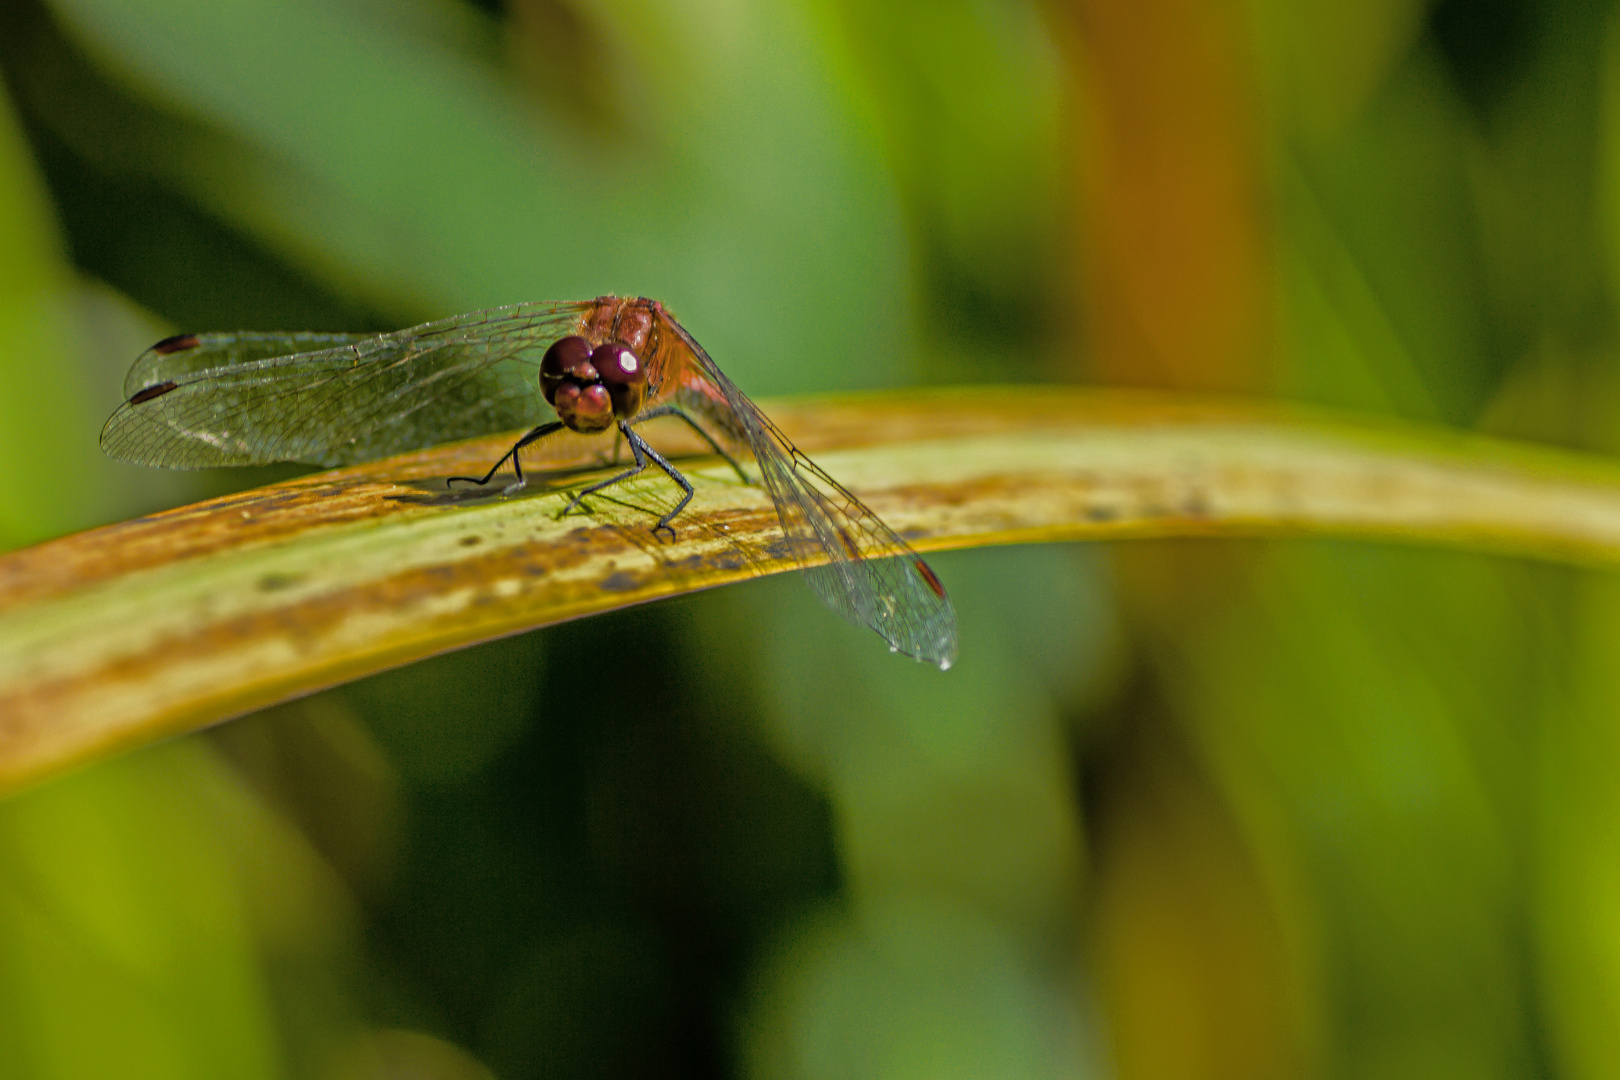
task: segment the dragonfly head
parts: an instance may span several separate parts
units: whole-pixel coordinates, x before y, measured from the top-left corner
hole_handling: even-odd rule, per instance
[[[588,434],[605,430],[612,426],[615,417],[630,418],[640,411],[645,400],[646,384],[645,366],[631,349],[619,343],[605,343],[592,350],[588,342],[580,336],[567,336],[553,343],[543,357],[540,369],[540,385],[545,398],[557,411],[560,420],[572,430]]]

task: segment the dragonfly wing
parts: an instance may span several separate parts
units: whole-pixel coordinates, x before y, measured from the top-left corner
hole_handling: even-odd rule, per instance
[[[157,343],[137,358],[124,379],[124,396],[128,399],[144,389],[170,381],[180,381],[212,368],[233,367],[254,361],[297,354],[317,352],[353,344],[375,335],[364,334],[295,332],[287,333],[240,332],[173,336]]]
[[[547,414],[535,377],[542,352],[555,338],[577,331],[584,310],[581,304],[538,304],[479,312],[380,336],[317,334],[209,334],[166,339],[142,356],[131,371],[130,399],[113,414],[102,433],[102,449],[117,459],[170,468],[193,468],[292,461],[321,465],[349,464],[485,433],[534,424]]]
[[[699,370],[683,373],[675,395],[686,408],[709,420],[732,441],[745,443],[757,462],[795,556],[805,563],[805,578],[824,603],[848,621],[874,629],[894,650],[947,669],[957,657],[957,635],[954,611],[942,584],[920,556],[869,508],[812,462],[730,381],[682,327],[678,331],[691,351]]]
[[[819,550],[834,557],[822,565],[808,566],[804,572],[811,587],[829,607],[854,624],[872,628],[897,651],[948,669],[957,654],[955,613],[940,581],[920,556],[867,507],[795,449],[784,452],[769,442],[766,453],[755,452],[764,480],[777,505],[785,533],[798,551],[808,554]]]

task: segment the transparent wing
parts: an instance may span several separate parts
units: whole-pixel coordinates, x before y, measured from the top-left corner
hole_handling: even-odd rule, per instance
[[[169,381],[180,381],[212,368],[233,367],[255,361],[332,349],[363,341],[375,335],[346,333],[292,332],[241,332],[173,336],[157,343],[143,353],[132,365],[123,383],[126,399],[147,388]]]
[[[527,304],[467,314],[380,336],[297,333],[188,334],[160,342],[137,359],[126,381],[127,400],[108,421],[100,438],[104,451],[114,458],[152,466],[194,468],[294,461],[327,466],[359,462],[481,434],[534,424],[549,415],[535,379],[543,351],[558,337],[579,332],[588,302]]]
[[[945,589],[923,559],[880,518],[797,449],[725,375],[690,335],[670,318],[669,323],[691,350],[698,370],[681,372],[674,396],[684,407],[708,420],[733,442],[744,444],[753,453],[795,556],[809,564],[819,552],[828,558],[823,565],[807,565],[803,571],[812,588],[829,607],[850,622],[872,628],[896,651],[947,669],[955,660],[957,649],[956,619]]]

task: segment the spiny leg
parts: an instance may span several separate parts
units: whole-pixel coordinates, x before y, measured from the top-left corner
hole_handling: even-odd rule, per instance
[[[645,421],[666,416],[673,416],[679,418],[689,426],[720,456],[734,469],[745,485],[753,483],[733,457],[690,415],[677,404],[665,404],[646,411],[633,418],[630,423],[639,424]]]
[[[501,466],[509,457],[512,461],[516,478],[515,482],[503,489],[504,494],[520,489],[526,485],[526,479],[522,471],[519,456],[519,452],[522,448],[543,437],[561,429],[564,425],[559,421],[553,421],[536,427],[519,439],[507,453],[503,455],[481,479],[477,478],[457,476],[448,478],[447,485],[459,480],[482,486],[487,485]]]

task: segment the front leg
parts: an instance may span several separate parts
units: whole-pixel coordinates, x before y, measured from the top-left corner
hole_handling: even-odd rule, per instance
[[[501,466],[509,457],[512,461],[516,478],[515,482],[502,489],[502,495],[523,488],[526,484],[526,478],[523,474],[519,457],[519,451],[526,446],[560,429],[564,426],[560,421],[553,421],[536,427],[519,439],[506,454],[501,457],[482,478],[457,476],[446,479],[447,486],[458,480],[482,486],[487,485]]]
[[[577,508],[585,496],[607,488],[636,475],[644,471],[648,463],[642,449],[646,444],[637,437],[630,443],[635,459],[635,464],[630,468],[610,478],[591,485],[576,494],[564,511],[565,515]],[[624,427],[622,420],[619,426]]]
[[[653,530],[655,534],[661,531],[668,531],[672,541],[676,535],[669,522],[682,511],[694,496],[694,489],[688,480],[666,459],[655,450],[624,421],[620,421],[619,426],[636,459],[634,466],[612,477],[589,486],[576,494],[564,513],[572,512],[586,496],[617,484],[644,471],[649,463],[656,464],[683,490],[683,496],[674,509],[662,516]]]
[[[669,512],[662,517],[653,531],[668,530],[673,541],[675,534],[669,522],[685,508],[694,496],[694,490],[691,484],[675,467],[648,444],[625,423],[621,422],[626,437],[636,454],[638,462],[642,461],[644,455],[655,463],[675,482],[683,489],[684,495],[677,505]]]

